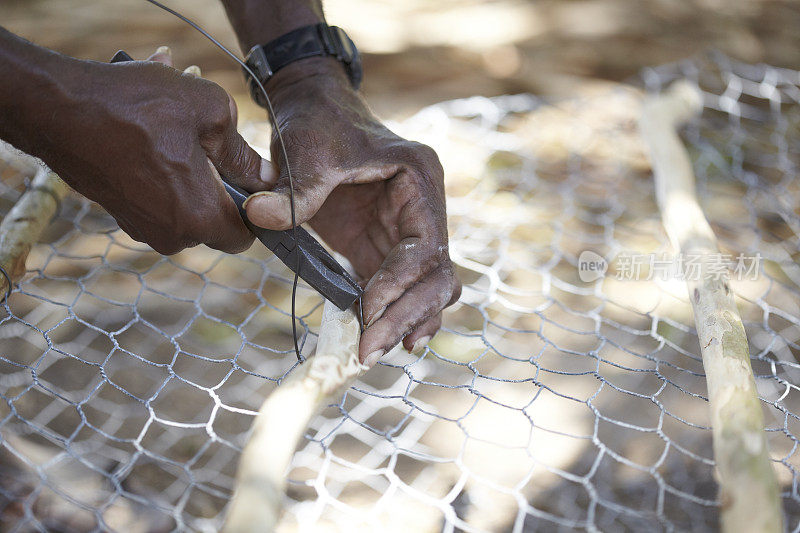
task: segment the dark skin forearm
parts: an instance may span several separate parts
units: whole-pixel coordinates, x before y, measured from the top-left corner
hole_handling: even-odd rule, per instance
[[[0,138],[29,153],[42,157],[46,148],[46,131],[42,126],[47,114],[58,113],[60,108],[66,101],[63,89],[54,72],[67,72],[79,66],[77,61],[32,44],[0,27],[0,119]]]
[[[295,29],[325,21],[321,0],[221,0],[236,34],[242,51],[246,55],[253,46],[267,43]],[[309,77],[318,77],[348,87],[349,83],[340,64],[332,57],[313,57],[294,62],[283,68],[265,87],[271,97],[278,85],[293,85],[296,81]]]
[[[238,37],[243,52],[247,53],[254,45],[266,43],[288,32],[300,27],[325,21],[320,0],[222,0],[229,19]]]
[[[267,188],[273,172],[237,133],[235,115],[228,94],[219,86],[160,64],[154,60],[114,65],[71,58],[34,45],[0,27],[0,138],[41,159],[73,188],[102,205],[132,238],[147,243],[162,253],[172,253],[200,243],[235,253],[248,247],[253,239],[217,175],[221,174],[249,191]]]

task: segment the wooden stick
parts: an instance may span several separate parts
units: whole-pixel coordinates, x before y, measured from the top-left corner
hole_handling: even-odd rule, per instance
[[[320,408],[337,399],[365,368],[358,362],[358,348],[360,337],[360,324],[352,310],[341,311],[332,303],[326,301],[315,355],[304,362],[265,400],[253,424],[252,434],[242,453],[238,467],[236,484],[223,531],[227,533],[258,532],[273,531],[280,517],[286,486],[286,475],[296,448],[310,421]]]
[[[720,487],[721,517],[722,530],[726,532],[779,532],[783,530],[779,488],[767,449],[762,408],[757,393],[745,331],[730,286],[726,268],[719,255],[717,240],[698,203],[695,191],[695,179],[689,157],[675,129],[701,111],[702,105],[700,92],[688,82],[676,82],[666,94],[646,99],[640,126],[652,160],[657,199],[665,228],[674,247],[685,257],[698,258],[699,268],[696,276],[687,276],[688,291],[693,308],[708,389],[714,451]]]
[[[281,515],[286,489],[286,475],[296,448],[303,436],[312,417],[325,405],[336,400],[365,369],[358,361],[358,349],[360,338],[360,324],[352,310],[342,311],[326,300],[324,308],[315,356],[308,359],[298,368],[264,401],[254,422],[251,436],[240,457],[234,490],[223,529],[225,533],[263,532],[274,531]],[[189,66],[184,73],[200,77],[202,73],[198,66]]]
[[[0,223],[0,265],[11,280],[0,274],[0,301],[4,298],[9,290],[9,281],[13,284],[23,276],[26,270],[25,264],[31,248],[38,240],[43,230],[48,226],[58,207],[60,201],[69,189],[67,185],[45,167],[40,167],[32,182],[31,188],[21,197]]]

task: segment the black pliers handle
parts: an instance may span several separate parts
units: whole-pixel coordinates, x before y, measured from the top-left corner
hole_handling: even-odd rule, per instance
[[[350,308],[363,294],[363,290],[319,242],[300,226],[291,229],[280,231],[264,229],[254,225],[248,220],[243,203],[250,194],[227,182],[223,176],[223,180],[226,190],[238,207],[242,219],[251,232],[289,268],[324,297],[342,310]],[[128,54],[121,50],[113,56],[111,63],[134,61]]]

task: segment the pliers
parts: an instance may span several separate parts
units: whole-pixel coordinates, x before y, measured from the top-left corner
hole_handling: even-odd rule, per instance
[[[344,268],[316,239],[300,226],[281,231],[266,229],[253,225],[248,219],[242,204],[250,194],[227,182],[224,176],[222,176],[225,188],[237,206],[243,221],[257,239],[273,252],[282,262],[325,298],[342,310],[350,308],[363,295],[363,290],[352,278]],[[111,63],[134,61],[126,52],[120,50],[113,56]]]
[[[300,226],[282,231],[269,230],[253,225],[248,219],[242,204],[250,194],[224,181],[225,188],[237,206],[244,222],[251,232],[287,266],[312,287],[342,310],[350,308],[362,295],[363,291],[342,266],[325,249],[316,239]]]

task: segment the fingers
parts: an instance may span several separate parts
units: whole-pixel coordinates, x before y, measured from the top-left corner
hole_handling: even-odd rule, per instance
[[[216,196],[216,201],[211,203],[213,212],[206,219],[206,228],[204,232],[204,243],[211,248],[234,254],[248,249],[254,240],[254,236],[244,224],[235,204],[225,190],[217,170],[213,164],[207,160],[207,166],[209,174],[208,178],[216,187],[214,192]],[[215,222],[208,225],[208,218]]]
[[[443,308],[456,300],[460,294],[460,284],[455,277],[452,264],[448,261],[405,292],[400,298],[387,307],[385,311],[365,331],[361,340],[359,358],[368,366],[372,366],[392,347],[405,337],[413,348],[415,342],[433,335],[440,325],[440,318],[437,318]],[[365,300],[369,297],[365,293]]]
[[[201,70],[199,66],[195,65],[191,65],[184,69],[183,73],[189,75],[196,77],[201,77]]]
[[[439,252],[437,246],[424,242],[422,238],[416,237],[411,237],[402,240],[398,245],[394,246],[384,260],[381,266],[369,281],[365,289],[364,308],[363,308],[365,323],[370,325],[378,319],[390,304],[400,298],[404,292],[426,276],[431,271],[447,260],[447,255]]]
[[[151,61],[161,63],[172,68],[173,64],[172,54],[170,48],[166,46],[160,46],[153,55],[147,58],[147,61]]]
[[[235,102],[235,101],[231,95],[228,95],[230,108],[230,112],[231,118],[233,123],[238,123],[238,107]],[[184,69],[183,73],[187,75],[193,76],[198,78],[202,77],[202,72],[199,66],[195,65],[190,65]]]
[[[236,123],[229,113],[225,130],[216,142],[205,143],[201,142],[207,150],[208,156],[220,174],[224,176],[227,181],[248,191],[259,191],[273,186],[276,180],[274,171],[270,162],[264,159],[251,147],[247,143],[236,129]],[[226,111],[230,113],[229,101],[226,101]]]
[[[403,345],[408,351],[416,355],[420,355],[426,347],[428,343],[440,328],[442,323],[442,314],[441,312],[421,325],[409,335],[403,339]]]
[[[244,224],[236,206],[225,190],[222,182],[221,173],[229,182],[251,191],[260,190],[274,182],[272,168],[268,161],[263,160],[244,140],[236,129],[238,111],[233,98],[220,88],[216,93],[218,104],[215,115],[211,111],[208,129],[210,133],[200,140],[207,154],[205,161],[208,174],[206,178],[214,189],[214,199],[208,198],[204,206],[212,208],[194,222],[203,226],[203,241],[207,246],[229,253],[238,253],[244,251],[252,244],[254,237]],[[148,60],[162,63],[168,66],[174,65],[169,47],[160,47]],[[199,78],[203,74],[197,65],[191,65],[182,72],[186,75]],[[224,104],[219,101],[224,93]]]
[[[273,186],[276,180],[276,174],[270,162],[262,158],[244,139],[237,130],[238,109],[232,97],[219,86],[214,85],[214,94],[210,95],[207,112],[207,122],[202,128],[200,141],[210,160],[220,174],[230,183],[251,192],[264,190]],[[200,77],[201,72],[198,66],[191,66],[184,70],[184,74]]]

